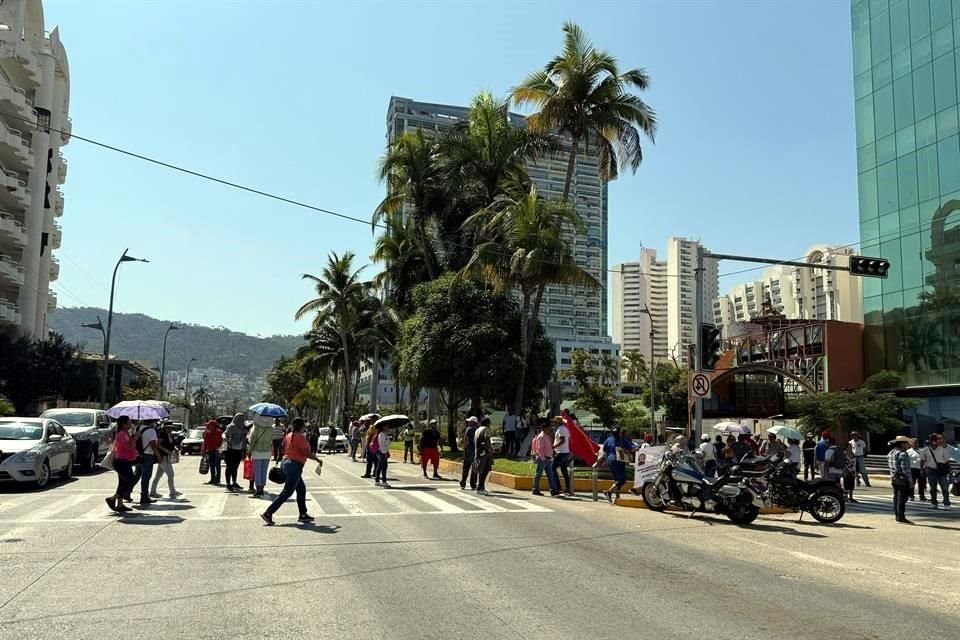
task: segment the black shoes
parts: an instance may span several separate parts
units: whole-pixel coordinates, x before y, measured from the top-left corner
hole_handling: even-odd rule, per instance
[[[316,519],[308,514],[304,513],[299,516],[298,519],[299,522],[312,522]]]
[[[269,514],[265,512],[261,514],[260,515],[261,519],[264,521],[267,526],[272,526],[275,524],[272,518],[272,515]]]

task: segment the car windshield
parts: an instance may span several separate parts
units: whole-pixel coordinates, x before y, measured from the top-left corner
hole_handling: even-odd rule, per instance
[[[43,433],[43,426],[38,422],[17,422],[15,423],[0,423],[0,440],[41,440]]]
[[[188,437],[192,439],[203,439],[204,430],[194,429],[189,431]]]
[[[45,412],[42,417],[54,419],[65,427],[93,426],[95,423],[94,419],[95,414],[88,412]]]
[[[322,437],[325,436],[329,436],[329,432],[330,432],[329,428],[325,427],[319,429],[318,435]]]

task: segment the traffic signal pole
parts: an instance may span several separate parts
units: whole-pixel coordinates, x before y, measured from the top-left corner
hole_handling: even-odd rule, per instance
[[[694,344],[693,365],[698,373],[701,368],[703,346],[702,341],[702,333],[700,326],[703,321],[704,269],[704,261],[706,253],[698,242],[697,247],[697,260],[695,272],[695,308],[696,328],[694,332]],[[703,398],[695,397],[693,425],[689,437],[698,442],[702,434]]]

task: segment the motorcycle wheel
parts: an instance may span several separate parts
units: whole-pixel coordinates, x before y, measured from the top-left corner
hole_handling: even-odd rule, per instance
[[[642,496],[647,508],[659,512],[664,511],[666,506],[660,497],[659,493],[655,482],[649,482],[643,485]]]
[[[821,491],[814,494],[810,499],[810,506],[808,510],[812,517],[820,523],[832,524],[840,520],[843,516],[845,512],[845,501],[841,495],[831,491]]]
[[[752,523],[759,516],[759,509],[757,506],[750,504],[734,512],[729,512],[726,514],[729,519],[736,524],[743,525]]]

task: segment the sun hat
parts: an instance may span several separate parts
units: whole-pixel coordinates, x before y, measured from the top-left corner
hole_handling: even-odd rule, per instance
[[[556,416],[553,418],[553,422],[557,424],[563,424],[565,419],[561,416]]]
[[[913,439],[907,436],[902,435],[898,435],[894,440],[888,441],[888,445],[893,445],[897,444],[902,443],[912,444]]]

